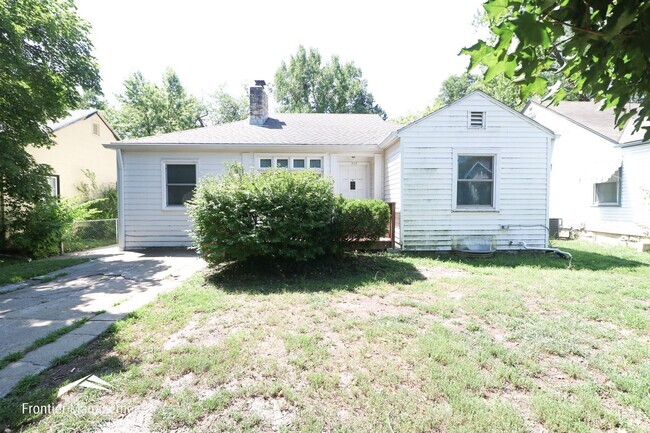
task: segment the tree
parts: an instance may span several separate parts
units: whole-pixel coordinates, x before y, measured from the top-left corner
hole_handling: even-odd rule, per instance
[[[116,109],[109,110],[107,114],[115,130],[123,137],[134,138],[172,132],[197,127],[203,108],[201,103],[192,95],[188,95],[175,72],[171,69],[167,69],[164,74],[162,86],[156,84],[146,80],[141,72],[136,72],[126,79],[124,83],[124,91],[116,96],[121,105]]]
[[[385,118],[386,114],[382,108],[375,103],[373,95],[368,90],[366,80],[362,78],[362,71],[352,62],[342,64],[338,56],[332,56],[330,62],[323,65],[320,53],[315,49],[310,49],[308,53],[303,46],[299,46],[297,53],[291,57],[288,65],[283,61],[276,73],[273,90],[281,112],[316,113],[376,113]]]
[[[77,109],[95,109],[99,110],[104,111],[108,109],[108,105],[101,92],[94,90],[88,90],[82,92],[80,96],[80,100],[76,106]]]
[[[602,108],[613,108],[617,118],[616,123],[621,128],[634,114],[639,114],[634,123],[636,130],[641,129],[643,121],[650,118],[650,26],[650,0],[602,1],[586,2],[582,0],[488,0],[483,4],[494,39],[480,40],[474,45],[460,51],[471,56],[469,71],[479,65],[486,67],[486,81],[502,73],[521,84],[523,98],[536,94],[555,104],[568,97],[567,82],[576,92],[605,103]],[[640,109],[629,109],[628,102],[640,100]],[[645,139],[650,139],[650,127],[646,127]],[[552,81],[557,75],[562,79]]]
[[[214,125],[228,123],[241,120],[246,119],[249,113],[249,96],[245,93],[239,97],[235,97],[225,91],[221,86],[215,93],[211,95],[210,100],[207,105],[207,119],[209,123]]]
[[[40,147],[53,145],[47,123],[65,117],[68,109],[78,106],[81,97],[78,89],[89,91],[101,91],[98,66],[92,54],[92,44],[89,38],[90,26],[78,16],[73,0],[15,0],[0,2],[0,143],[2,156],[0,160],[0,248],[5,247],[8,225],[18,220],[49,192],[46,175],[50,172],[50,167],[37,164],[25,148],[29,145]]]

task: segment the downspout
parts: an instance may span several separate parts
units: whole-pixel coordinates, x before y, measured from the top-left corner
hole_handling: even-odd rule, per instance
[[[550,252],[554,253],[560,257],[567,260],[571,260],[573,256],[569,253],[556,248],[541,248],[535,247],[531,248],[527,246],[525,242],[521,241],[516,243],[510,240],[510,245],[517,245],[521,246],[523,250],[531,251]]]
[[[117,179],[118,201],[118,243],[120,250],[125,250],[125,229],[124,206],[124,200],[125,198],[124,193],[123,170],[123,160],[122,149],[116,149],[117,167]]]

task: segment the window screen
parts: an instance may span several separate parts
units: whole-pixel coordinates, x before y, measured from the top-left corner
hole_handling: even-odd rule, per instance
[[[289,166],[288,162],[289,160],[285,158],[279,158],[277,159],[276,160],[276,167],[279,168],[286,168]]]
[[[594,204],[599,205],[620,205],[620,168],[616,173],[609,178],[606,182],[596,183],[594,185]]]
[[[494,156],[484,156],[460,155],[458,158],[457,201],[457,206],[494,206]]]
[[[262,158],[264,159],[260,159],[260,168],[271,168],[272,166],[272,159],[270,158]]]
[[[310,168],[315,169],[320,169],[322,165],[322,163],[321,159],[310,159]]]
[[[293,168],[297,168],[295,169],[301,168],[305,168],[305,160],[303,159],[294,159],[293,162]]]
[[[167,205],[174,206],[184,205],[184,203],[192,198],[196,184],[196,165],[192,164],[166,164],[166,171]]]

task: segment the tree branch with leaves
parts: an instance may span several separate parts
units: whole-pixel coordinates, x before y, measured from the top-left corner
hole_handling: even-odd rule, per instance
[[[616,124],[621,128],[635,115],[634,126],[636,130],[645,129],[645,140],[650,139],[650,127],[642,123],[650,118],[650,26],[650,0],[605,1],[563,0],[487,0],[483,5],[493,38],[488,41],[479,40],[476,44],[461,51],[471,57],[469,71],[480,65],[486,67],[485,77],[488,81],[501,73],[521,85],[523,99],[537,94],[555,105],[568,97],[569,93],[562,84],[563,80],[571,84],[574,91],[603,103],[603,108],[612,108],[616,115]],[[631,108],[629,102],[640,102],[639,108]]]

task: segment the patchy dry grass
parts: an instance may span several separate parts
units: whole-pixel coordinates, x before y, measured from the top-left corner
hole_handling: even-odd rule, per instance
[[[40,431],[189,431],[406,432],[429,431],[470,432],[533,432],[650,431],[650,255],[580,243],[561,243],[575,255],[572,265],[550,256],[504,254],[492,259],[470,261],[447,256],[415,255],[352,256],[335,271],[325,266],[280,279],[270,270],[251,273],[240,267],[225,267],[210,275],[200,275],[114,326],[108,335],[61,361],[42,376],[30,378],[0,404],[0,419],[7,419],[6,427]],[[116,386],[112,394],[87,389],[65,396],[61,403],[131,407],[131,413],[21,415],[19,402],[52,403],[57,387],[91,372]]]

